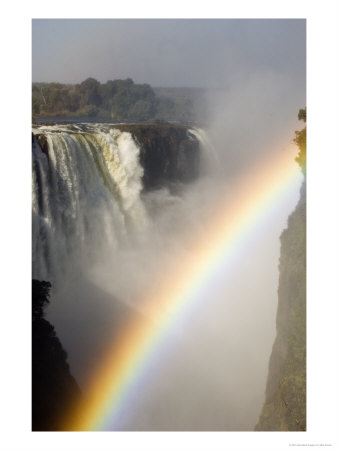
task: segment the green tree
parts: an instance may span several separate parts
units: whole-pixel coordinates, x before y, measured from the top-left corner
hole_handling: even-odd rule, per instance
[[[298,118],[299,120],[303,120],[306,124],[306,108],[302,109],[300,109],[298,114]]]
[[[33,279],[32,282],[32,313],[33,319],[39,319],[43,318],[44,314],[44,308],[49,302],[51,283],[46,281],[40,281]]]
[[[111,111],[112,99],[117,92],[118,88],[116,81],[108,80],[105,84],[101,84],[100,86],[99,93],[101,97],[102,101],[102,106],[104,110]]]
[[[72,112],[76,111],[80,106],[80,101],[81,97],[79,93],[75,90],[72,91],[68,93],[70,94],[68,95],[69,99],[69,110]]]
[[[80,88],[81,98],[80,102],[81,106],[92,105],[98,106],[101,104],[100,89],[100,84],[96,79],[92,78],[88,78],[80,84]]]
[[[296,161],[300,166],[304,175],[306,171],[306,125],[302,130],[298,131],[294,131],[296,136],[293,141],[298,147],[299,151],[296,158],[295,159]],[[298,119],[303,121],[306,122],[306,108],[304,109],[300,109],[298,115]]]

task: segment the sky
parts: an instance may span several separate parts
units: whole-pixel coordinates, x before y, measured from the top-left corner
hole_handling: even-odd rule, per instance
[[[249,162],[247,157],[289,144],[292,140],[294,130],[299,128],[298,111],[306,106],[306,19],[32,19],[32,82],[48,82],[79,83],[91,76],[103,83],[109,80],[132,78],[135,83],[147,83],[154,87],[194,87],[205,88],[207,93],[203,107],[204,121],[208,123],[209,136],[213,143],[227,159],[226,170],[229,175]]]
[[[148,83],[153,86],[226,88],[236,79],[265,70],[291,78],[295,90],[304,84],[305,76],[306,21],[301,19],[50,19],[32,19],[32,82],[47,82],[78,83],[89,77],[93,77],[102,82],[109,80],[131,78],[137,83]]]

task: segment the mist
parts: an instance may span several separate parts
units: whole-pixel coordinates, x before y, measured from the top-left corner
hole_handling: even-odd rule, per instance
[[[107,212],[107,204],[93,206],[84,200],[87,221],[98,226],[85,240],[86,252],[90,254],[90,262],[80,253],[75,256],[70,253],[54,279],[52,298],[47,314],[68,353],[71,370],[85,394],[89,382],[111,343],[131,320],[157,321],[147,306],[147,293],[165,278],[169,267],[193,253],[193,238],[207,233],[209,220],[220,208],[229,209],[238,201],[235,186],[239,178],[244,177],[273,153],[288,152],[292,166],[296,151],[292,144],[294,132],[298,127],[297,113],[305,104],[305,22],[297,20],[247,21],[116,21],[116,27],[111,27],[109,21],[103,21],[97,39],[101,46],[91,67],[87,65],[91,57],[81,58],[84,52],[96,52],[96,44],[82,45],[80,54],[76,49],[83,30],[96,30],[96,21],[72,21],[65,24],[52,20],[56,35],[75,23],[78,37],[62,56],[62,60],[70,60],[73,51],[82,60],[63,73],[59,53],[54,54],[56,66],[34,64],[43,43],[35,45],[33,56],[33,80],[77,82],[89,75],[102,80],[131,76],[138,82],[146,82],[156,86],[203,86],[206,90],[207,115],[204,119],[203,132],[197,130],[202,146],[202,165],[200,179],[172,190],[164,187],[150,192],[142,191],[142,170],[138,164],[136,147],[123,164],[131,169],[124,186],[128,224],[116,211],[113,221]],[[275,322],[277,308],[279,237],[298,199],[301,175],[299,183],[285,196],[273,215],[268,217],[261,230],[243,242],[239,257],[211,283],[196,304],[167,334],[161,347],[138,380],[112,429],[125,430],[247,431],[254,429],[263,402],[269,359],[276,331]],[[37,21],[33,43],[48,22]],[[106,57],[108,49],[113,55],[114,73]],[[118,44],[111,45],[113,36],[119,36]]]
[[[298,198],[298,192],[293,190],[280,206],[275,216],[269,218],[261,232],[245,242],[239,258],[210,285],[187,316],[183,316],[166,337],[153,362],[146,369],[113,429],[128,430],[253,430],[263,401],[269,358],[275,333],[278,277],[279,236]],[[51,303],[47,313],[67,351],[72,372],[85,393],[87,386],[109,347],[131,320],[152,321],[157,320],[147,306],[147,293],[156,290],[156,284],[166,278],[166,270],[194,250],[192,236],[202,236],[212,215],[220,208],[231,208],[237,199],[232,187],[236,177],[226,177],[228,166],[220,168],[219,161],[227,161],[225,148],[211,147],[203,149],[204,168],[200,179],[187,186],[181,186],[175,194],[165,188],[136,195],[129,205],[134,215],[134,226],[129,231],[129,238],[114,230],[116,238],[100,246],[96,240],[87,241],[86,246],[92,256],[89,265],[83,257],[70,258],[67,270],[60,273],[60,278],[55,280]],[[251,156],[246,158],[244,152],[235,168],[250,171]],[[105,210],[95,209],[95,221],[105,218]],[[128,201],[133,197],[129,190]],[[141,173],[136,184],[141,183]]]

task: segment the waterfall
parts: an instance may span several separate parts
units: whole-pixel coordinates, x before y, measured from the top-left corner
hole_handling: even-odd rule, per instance
[[[33,278],[52,282],[51,301],[46,312],[47,317],[54,326],[68,354],[72,372],[82,387],[88,373],[113,330],[118,329],[130,315],[148,315],[140,299],[140,293],[147,292],[149,288],[163,273],[167,259],[179,258],[184,251],[182,230],[191,230],[195,221],[194,212],[201,207],[201,196],[195,197],[193,184],[184,186],[184,192],[172,193],[165,184],[148,192],[143,185],[144,169],[140,162],[141,145],[129,131],[124,131],[105,124],[68,124],[33,127],[32,188],[32,266]],[[178,127],[180,134],[179,139],[192,141],[197,151],[200,142],[193,134]],[[186,152],[180,145],[182,141],[177,140],[177,151]],[[171,160],[177,164],[175,151]],[[178,185],[183,185],[180,177]]]
[[[202,166],[208,171],[217,172],[219,168],[220,160],[216,150],[213,144],[209,138],[205,130],[201,128],[191,128],[188,132],[199,141],[200,145],[204,150],[201,155],[202,159]]]
[[[32,202],[33,234],[33,278],[57,281],[58,276],[64,274],[70,265],[74,270],[74,265],[93,264],[100,253],[111,251],[133,239],[137,233],[141,233],[147,222],[147,215],[141,198],[143,170],[139,163],[139,150],[130,133],[102,127],[63,127],[51,126],[34,129],[33,150]],[[43,151],[38,138],[42,134],[47,143],[47,150]]]

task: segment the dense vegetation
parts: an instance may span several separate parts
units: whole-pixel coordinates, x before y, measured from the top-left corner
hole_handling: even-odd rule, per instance
[[[81,83],[73,85],[57,83],[32,83],[32,108],[33,118],[42,116],[88,117],[118,121],[146,121],[155,119],[166,120],[195,120],[194,99],[186,93],[179,98],[175,98],[168,96],[156,95],[150,84],[135,84],[132,79],[108,81],[103,84],[93,78],[88,78]]]
[[[306,431],[306,425],[306,178],[301,188],[300,199],[295,209],[288,219],[288,226],[281,235],[281,249],[279,265],[279,274],[277,325],[277,333],[270,358],[265,400],[258,423],[255,428],[256,431]],[[295,141],[299,148],[299,153],[296,159],[305,175],[306,155],[306,128],[296,132]],[[299,119],[306,121],[306,109],[299,111]]]

